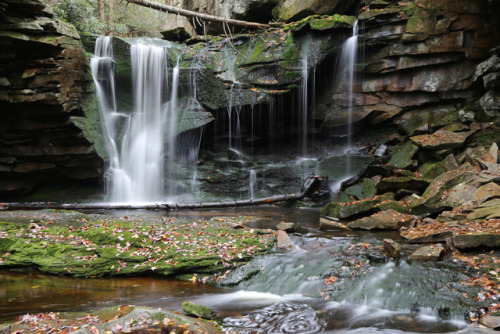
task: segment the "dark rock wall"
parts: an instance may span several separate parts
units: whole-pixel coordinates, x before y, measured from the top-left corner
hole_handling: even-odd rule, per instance
[[[96,184],[100,182],[103,170],[102,161],[81,129],[74,124],[87,125],[87,137],[94,130],[98,129],[96,104],[93,98],[93,84],[88,62],[77,32],[72,26],[53,18],[53,14],[38,0],[17,1],[13,0],[5,0],[0,3],[0,121],[0,198],[11,199],[15,196],[26,194],[42,183],[57,184],[71,182]],[[90,124],[91,119],[95,119],[95,124]]]
[[[490,50],[499,43],[498,15],[499,11],[498,1],[441,0],[398,1],[366,1],[358,17],[361,29],[360,34],[360,44],[364,45],[359,60],[362,65],[362,71],[358,72],[355,92],[354,109],[357,114],[354,120],[364,120],[372,126],[384,122],[395,125],[404,134],[429,131],[433,128],[451,123],[464,113],[462,107],[477,109],[476,117],[482,117],[480,108],[473,104],[484,92],[484,87],[480,83],[474,82],[474,75],[477,64],[490,55]],[[320,100],[316,109],[323,110],[323,128],[334,127],[346,122],[345,111],[347,104],[346,94],[342,87],[337,87]],[[490,113],[490,120],[498,116]]]

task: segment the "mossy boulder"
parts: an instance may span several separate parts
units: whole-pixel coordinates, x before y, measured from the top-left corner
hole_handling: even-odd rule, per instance
[[[418,173],[422,174],[423,177],[427,179],[433,179],[442,174],[446,172],[445,161],[443,160],[441,161],[428,161],[421,165],[417,171]]]
[[[413,158],[419,149],[417,145],[409,141],[401,145],[396,146],[391,153],[391,158],[389,162],[390,165],[395,167],[404,169],[416,167],[417,163]]]
[[[351,1],[329,0],[281,0],[279,4],[273,10],[273,15],[277,20],[284,21],[296,21],[301,19],[310,15],[318,14],[320,15],[336,13],[342,14],[354,3]]]
[[[421,193],[425,191],[430,184],[432,180],[428,179],[420,178],[413,176],[402,176],[404,177],[399,177],[385,178],[381,180],[376,184],[376,188],[378,193],[395,192],[401,189],[415,190]]]
[[[364,216],[368,215],[374,212],[380,211],[376,206],[380,203],[384,201],[389,201],[394,199],[394,193],[387,193],[383,195],[348,203],[330,203],[324,206],[321,210],[321,215],[330,217],[338,219],[352,219],[357,217]]]
[[[195,317],[199,317],[203,319],[210,320],[214,319],[216,316],[214,312],[208,307],[191,302],[185,302],[181,305],[183,310],[187,315]]]
[[[360,182],[352,186],[345,189],[344,191],[347,195],[355,197],[357,199],[363,199],[372,197],[376,195],[377,191],[376,186],[377,182],[369,178],[365,178]]]
[[[201,273],[215,273],[228,266],[237,266],[254,255],[269,252],[274,245],[275,237],[269,234],[260,234],[258,230],[234,230],[230,224],[219,223],[207,225],[186,222],[177,224],[147,223],[128,221],[116,221],[112,222],[98,221],[82,224],[70,224],[66,226],[58,226],[49,221],[44,223],[16,223],[0,222],[0,229],[3,239],[0,250],[4,255],[0,267],[15,267],[34,266],[47,273],[80,277],[131,275],[155,273],[167,276],[171,275]]]
[[[416,214],[438,212],[443,210],[448,207],[453,207],[460,204],[454,201],[457,199],[466,198],[455,191],[455,193],[448,191],[462,184],[457,191],[464,188],[468,182],[472,181],[477,172],[470,164],[465,164],[465,165],[455,170],[444,173],[434,179],[418,201],[416,201],[412,209]],[[454,203],[449,202],[449,198],[451,194],[453,195]]]
[[[161,33],[163,37],[163,39],[170,41],[176,41],[183,42],[191,38],[192,38],[192,36],[187,30],[185,27],[177,27],[172,29],[161,31]]]

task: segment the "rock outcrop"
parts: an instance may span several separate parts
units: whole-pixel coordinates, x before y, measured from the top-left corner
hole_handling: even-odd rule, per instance
[[[0,44],[2,50],[0,56],[0,115],[2,119],[0,126],[0,199],[28,193],[41,184],[48,183],[55,187],[66,182],[95,185],[101,182],[102,172],[102,161],[89,139],[92,133],[95,141],[99,128],[96,109],[97,105],[93,102],[92,81],[89,65],[77,31],[70,25],[54,18],[53,13],[37,0],[20,1],[6,0],[0,6]],[[85,132],[79,128],[86,128]]]
[[[466,118],[470,121],[477,120],[494,119],[498,114],[498,48],[494,50],[494,55],[482,63],[475,74],[475,68],[489,53],[499,40],[498,28],[491,13],[495,12],[495,4],[485,1],[472,2],[466,1],[427,1],[419,0],[406,2],[388,1],[366,1],[358,17],[360,26],[365,30],[359,37],[359,43],[364,45],[364,58],[358,60],[364,66],[357,76],[352,105],[352,121],[373,125],[391,123],[407,136],[427,132],[452,123],[459,117]],[[338,137],[339,126],[349,120],[344,114],[350,102],[343,81],[337,85],[333,85],[329,93],[318,99],[315,109],[323,111],[315,117],[322,122],[322,131],[329,131]],[[478,105],[473,103],[480,97]],[[332,124],[331,119],[337,120]]]

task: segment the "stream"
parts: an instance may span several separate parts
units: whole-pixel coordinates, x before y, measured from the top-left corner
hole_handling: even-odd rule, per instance
[[[233,270],[232,275],[237,277],[258,268],[257,273],[236,286],[215,286],[151,276],[143,277],[81,279],[50,276],[34,271],[30,272],[0,271],[0,322],[9,321],[22,314],[43,312],[88,311],[118,305],[141,305],[182,311],[181,304],[187,300],[211,307],[222,317],[228,333],[468,333],[489,333],[493,331],[467,325],[464,319],[475,306],[471,295],[477,295],[478,291],[457,282],[468,279],[451,260],[438,263],[413,263],[405,258],[416,246],[402,243],[402,260],[395,262],[386,260],[382,247],[382,238],[400,239],[396,232],[319,231],[319,213],[317,209],[296,209],[272,207],[219,211],[199,211],[167,214],[174,217],[191,219],[218,216],[259,217],[244,224],[252,228],[273,228],[281,221],[294,222],[297,226],[291,235],[294,245],[293,250],[276,252],[253,260],[241,269]],[[117,217],[126,215],[132,219],[136,212],[114,212]],[[141,212],[152,219],[161,213]]]

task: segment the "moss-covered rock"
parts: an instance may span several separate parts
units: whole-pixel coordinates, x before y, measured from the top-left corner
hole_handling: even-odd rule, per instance
[[[412,168],[416,167],[417,163],[413,158],[419,149],[417,145],[409,141],[397,146],[392,150],[391,154],[391,158],[389,164],[394,167],[403,169]]]
[[[181,305],[183,310],[187,315],[195,317],[199,317],[203,319],[210,320],[214,319],[216,316],[214,312],[208,307],[191,302],[185,302]]]
[[[419,173],[425,178],[429,179],[433,179],[445,172],[446,172],[445,163],[444,159],[443,161],[428,161],[421,165],[417,171]]]
[[[209,224],[187,223],[177,224],[147,223],[124,221],[106,222],[102,220],[78,225],[60,226],[50,222],[34,224],[0,222],[0,229],[2,236],[1,250],[5,255],[0,265],[9,267],[34,266],[47,273],[68,275],[80,277],[134,275],[150,272],[158,273],[162,275],[172,275],[186,273],[214,273],[229,265],[236,266],[255,255],[268,252],[274,246],[274,236],[267,234],[259,234],[257,230],[236,230],[222,223]]]
[[[320,14],[320,15],[336,13],[343,14],[346,9],[352,5],[351,1],[327,0],[282,0],[273,10],[273,15],[277,20],[286,21],[294,21],[299,20],[307,16],[315,14]]]
[[[362,216],[365,216],[375,212],[380,211],[376,206],[380,203],[384,201],[389,201],[394,199],[394,193],[387,193],[383,195],[348,203],[329,203],[321,209],[321,215],[330,217],[338,219],[350,219]]]

